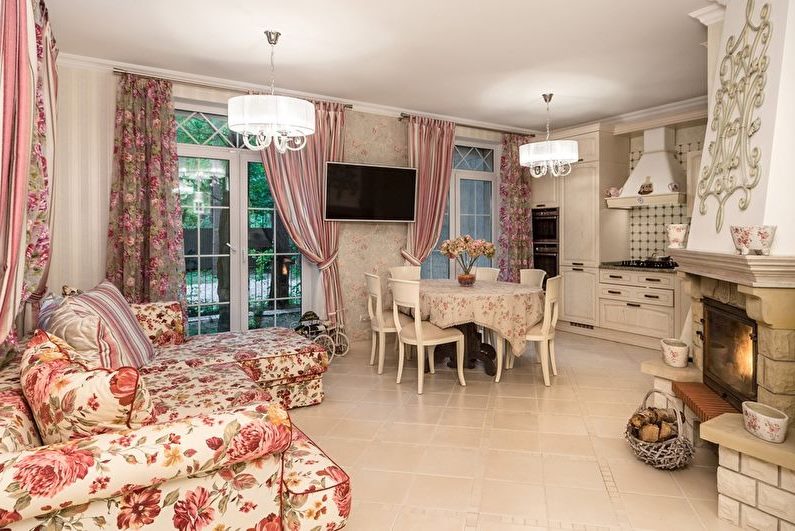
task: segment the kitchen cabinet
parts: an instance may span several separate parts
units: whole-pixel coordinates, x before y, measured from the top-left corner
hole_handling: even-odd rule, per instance
[[[560,179],[548,174],[539,178],[531,178],[531,208],[552,208],[559,207],[559,193],[560,183]]]
[[[598,247],[599,217],[598,188],[599,184],[598,173],[598,163],[578,163],[569,175],[563,178],[561,187],[562,192],[560,224],[561,240],[561,265],[595,267],[599,265],[599,251]]]
[[[598,326],[598,296],[599,274],[598,268],[584,267],[572,267],[562,266],[561,270],[563,290],[560,319],[566,321],[595,326]]]
[[[617,269],[600,269],[599,274],[598,299],[598,316],[600,327],[612,330],[657,338],[674,337],[676,320],[675,297],[675,274],[650,271],[641,271]]]
[[[674,308],[649,304],[599,298],[599,320],[602,327],[620,331],[649,336],[664,338],[673,336],[674,328]]]

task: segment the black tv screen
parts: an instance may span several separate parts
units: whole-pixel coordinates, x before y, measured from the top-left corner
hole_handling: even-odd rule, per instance
[[[328,162],[326,166],[325,219],[332,221],[368,221],[411,222],[415,221],[416,169],[410,168]]]

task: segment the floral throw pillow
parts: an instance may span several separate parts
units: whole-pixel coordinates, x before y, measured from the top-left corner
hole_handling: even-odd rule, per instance
[[[124,366],[114,370],[102,368],[89,368],[84,359],[60,338],[37,329],[29,343],[21,361],[21,382],[24,394],[30,406],[42,439],[47,444],[63,442],[105,432],[138,427],[152,423],[152,401],[136,368]]]
[[[183,309],[180,303],[175,300],[170,302],[155,302],[130,305],[132,311],[145,334],[154,346],[178,345],[185,342],[185,326]]]

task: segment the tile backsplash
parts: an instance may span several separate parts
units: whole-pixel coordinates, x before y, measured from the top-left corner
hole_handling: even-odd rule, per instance
[[[670,224],[689,223],[689,218],[687,214],[686,205],[654,205],[656,206],[637,207],[630,210],[630,259],[642,259],[650,257],[656,252],[658,256],[667,256],[667,242],[666,227]]]

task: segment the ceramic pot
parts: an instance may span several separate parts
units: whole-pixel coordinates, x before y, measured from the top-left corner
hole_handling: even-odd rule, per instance
[[[673,367],[682,368],[686,367],[688,363],[689,345],[677,339],[671,338],[661,340],[663,361],[668,365]]]
[[[475,282],[475,274],[459,274],[457,278],[460,285],[464,287],[468,287],[472,286]]]
[[[766,441],[776,443],[783,443],[787,436],[789,418],[784,412],[772,407],[758,402],[748,401],[743,401],[742,406],[745,429],[750,433],[759,438]]]
[[[688,233],[689,225],[687,224],[669,224],[666,228],[669,245],[668,247],[674,249],[679,249],[683,248]]]
[[[777,226],[769,225],[756,225],[754,226],[731,226],[730,230],[737,254],[746,255],[750,253],[755,254],[769,255],[774,238]]]

